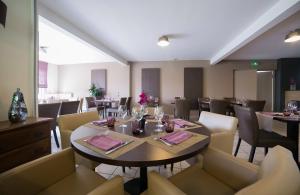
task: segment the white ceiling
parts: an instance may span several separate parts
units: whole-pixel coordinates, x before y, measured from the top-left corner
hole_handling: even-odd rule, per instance
[[[55,25],[41,17],[39,17],[39,47],[47,47],[44,50],[40,49],[39,52],[39,59],[46,62],[58,65],[71,64],[87,63],[100,62],[107,62],[114,61],[114,59],[108,56],[101,51],[97,49],[92,47],[80,40],[73,36],[69,33],[59,28]]]
[[[284,40],[286,35],[291,31],[300,28],[300,10],[297,13],[287,19],[276,26],[270,30],[266,32],[227,58],[230,59],[270,59],[289,58],[300,57],[300,41],[292,43],[285,43]]]
[[[91,0],[87,1],[83,0],[39,0],[39,2],[81,30],[124,58],[129,61],[148,61],[171,60],[175,59],[182,60],[198,60],[200,59],[209,60],[259,18],[276,4],[280,0],[249,0],[245,1],[237,0],[151,0]],[[157,46],[156,41],[162,35],[170,35],[170,46],[165,48],[161,48]],[[298,0],[288,0],[296,2]]]

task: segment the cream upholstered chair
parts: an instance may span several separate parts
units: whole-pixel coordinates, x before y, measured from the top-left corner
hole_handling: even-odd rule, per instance
[[[70,147],[70,138],[72,131],[81,126],[87,123],[92,121],[99,120],[99,116],[97,111],[91,111],[93,112],[88,112],[72,114],[64,115],[59,116],[58,121],[59,128],[61,136],[62,148],[63,149]],[[89,160],[77,154],[76,155],[76,162],[79,164],[83,164],[87,167],[91,169],[93,169],[100,164],[90,160]]]
[[[75,166],[74,155],[73,149],[69,148],[60,152],[43,157],[12,169],[0,174],[0,194],[11,195],[21,194],[24,195],[40,194],[51,195],[81,195],[85,194],[96,195],[124,195],[124,191],[122,178],[118,176],[108,181],[99,175],[83,166]]]
[[[202,111],[199,118],[199,122],[203,125],[208,128],[208,129],[211,133],[211,139],[210,146],[213,147],[217,148],[227,153],[232,154],[234,138],[236,132],[238,120],[237,118],[220,114],[213,113],[205,111]]]
[[[148,191],[143,194],[154,195],[205,195],[209,194],[228,195],[232,194],[241,195],[296,195],[300,194],[300,174],[297,166],[290,151],[280,146],[276,146],[267,155],[260,167],[235,157],[217,149],[209,147],[204,154],[204,159],[200,163],[196,164],[173,176],[168,179],[161,177],[157,172],[150,172],[148,175]]]

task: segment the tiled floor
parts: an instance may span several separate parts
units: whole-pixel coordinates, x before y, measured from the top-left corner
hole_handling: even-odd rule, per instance
[[[126,167],[126,171],[124,174],[122,171],[122,167],[113,166],[105,164],[101,164],[96,168],[96,172],[108,179],[112,178],[113,176],[118,175],[123,176],[125,182],[131,179],[139,176],[139,169],[135,167],[130,168]],[[169,177],[179,172],[188,167],[189,167],[189,164],[185,161],[181,161],[183,162],[175,163],[174,165],[174,169],[171,173],[170,166],[169,164],[167,169],[164,168],[164,166],[154,167],[149,167],[148,170],[154,170],[158,172],[162,175],[166,177]],[[248,159],[251,147],[246,142],[242,141],[237,157],[247,160]],[[264,158],[264,149],[262,148],[257,148],[255,153],[254,162],[256,164],[260,164],[261,162]],[[285,135],[286,130],[284,129],[286,128],[284,124],[283,124],[279,122],[274,124],[274,131],[281,134]],[[56,147],[53,136],[52,134],[52,153],[54,153],[60,150],[62,149]],[[238,132],[235,136],[233,152],[235,150],[238,138]],[[57,131],[60,141],[60,136],[58,128]]]

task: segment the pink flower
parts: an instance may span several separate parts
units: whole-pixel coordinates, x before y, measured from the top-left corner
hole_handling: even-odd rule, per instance
[[[142,105],[149,103],[148,102],[148,98],[146,94],[146,93],[143,92],[139,95],[140,99],[138,103]]]

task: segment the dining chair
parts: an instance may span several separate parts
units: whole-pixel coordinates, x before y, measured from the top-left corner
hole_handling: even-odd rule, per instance
[[[47,104],[38,104],[38,113],[39,117],[43,117],[52,118],[55,120],[52,120],[51,125],[51,130],[52,130],[55,141],[57,148],[59,148],[60,147],[58,137],[56,132],[57,120],[57,116],[58,116],[61,104],[62,103],[51,103]]]
[[[126,107],[129,115],[131,115],[131,109],[132,97],[127,97],[126,103]]]
[[[198,98],[198,102],[199,106],[198,105],[199,111],[199,117],[202,111],[207,111],[209,112],[210,110],[209,105],[210,104],[206,102],[210,102],[210,99],[208,98]]]
[[[87,108],[88,111],[92,111],[89,109],[93,108],[96,108],[96,105],[94,101],[95,101],[95,97],[85,97]]]
[[[289,149],[292,151],[295,151],[297,146],[296,142],[286,137],[281,135],[274,132],[270,132],[263,129],[259,129],[258,119],[255,112],[253,108],[238,106],[234,106],[235,112],[239,122],[239,137],[234,156],[238,155],[237,154],[242,140],[246,142],[251,145],[251,151],[249,157],[249,162],[253,162],[253,160],[255,153],[256,147],[265,147],[265,156],[267,153],[269,147],[273,147],[277,145],[280,145]]]
[[[300,175],[298,167],[290,151],[280,146],[276,146],[270,151],[262,162],[260,166],[258,166],[223,152],[217,149],[209,147],[203,154],[203,158],[201,162],[199,162],[180,172],[168,178],[166,178],[153,171],[148,173],[148,188],[145,194],[158,195],[201,195],[214,194],[231,195],[229,194],[242,195],[295,195],[300,194]]]
[[[78,113],[79,105],[80,101],[65,101],[67,102],[62,102],[61,104],[60,115],[70,114],[77,113]]]
[[[237,117],[227,116],[220,114],[204,111],[202,111],[199,118],[199,123],[204,126],[209,130],[211,134],[211,138],[209,146],[214,147],[225,152],[232,155],[234,139],[237,128],[238,121]]]
[[[175,101],[175,116],[173,117],[177,118],[186,119],[184,120],[189,120],[190,114],[190,101],[185,99],[178,99],[176,100]]]
[[[0,194],[5,195],[20,195],[18,194],[27,195],[37,194],[44,195],[61,195],[65,194],[74,195],[87,195],[85,194],[94,195],[124,195],[123,179],[119,176],[113,177],[112,179],[108,180],[91,170],[90,170],[83,166],[75,164],[74,151],[70,148],[65,149],[65,150],[52,154],[43,157],[19,166],[0,174]]]
[[[245,106],[248,107],[252,108],[255,112],[260,112],[264,110],[264,108],[266,101],[264,100],[246,100],[245,102]]]
[[[126,102],[127,98],[125,97],[121,97],[119,103],[120,104],[116,107],[112,108],[107,108],[106,111],[108,115],[108,116],[113,115],[113,116],[117,116],[118,110],[120,105],[121,106],[126,106]]]
[[[70,141],[70,137],[73,131],[82,125],[94,121],[99,120],[99,116],[97,111],[92,111],[90,112],[78,113],[72,114],[62,115],[58,117],[58,123],[61,136],[61,139],[62,149],[64,149],[71,146]],[[76,161],[78,164],[82,164],[91,169],[95,169],[94,168],[99,165],[99,163],[92,161],[81,156],[76,154]]]
[[[222,100],[212,99],[210,102],[209,106],[210,108],[210,112],[224,115],[229,115],[229,111],[230,103],[228,101],[224,100]]]

